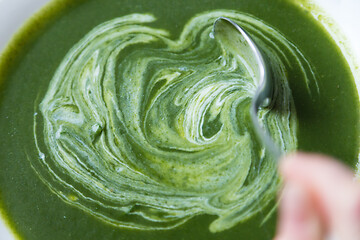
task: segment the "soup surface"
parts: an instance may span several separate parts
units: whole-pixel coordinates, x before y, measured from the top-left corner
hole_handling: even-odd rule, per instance
[[[38,15],[9,46],[1,60],[0,131],[3,137],[0,141],[0,191],[2,212],[16,233],[24,239],[232,239],[241,237],[245,239],[272,239],[276,222],[275,199],[279,184],[275,162],[257,140],[247,112],[258,83],[246,63],[213,37],[212,25],[219,16],[229,17],[248,31],[269,59],[273,76],[276,80],[276,98],[271,109],[261,109],[259,118],[283,151],[300,150],[321,152],[337,157],[350,166],[355,168],[359,141],[359,102],[352,74],[338,47],[307,10],[300,8],[290,1],[189,1],[144,1],[89,0],[85,1],[58,1]]]

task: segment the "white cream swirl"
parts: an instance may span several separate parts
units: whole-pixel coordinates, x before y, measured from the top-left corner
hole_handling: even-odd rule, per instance
[[[112,20],[96,27],[71,49],[59,67],[40,106],[44,124],[44,142],[47,148],[46,155],[39,149],[40,158],[33,163],[34,169],[51,190],[65,201],[115,226],[145,230],[170,229],[201,213],[219,216],[209,227],[214,232],[225,230],[253,216],[267,206],[275,195],[279,183],[276,172],[276,164],[256,140],[249,117],[249,107],[257,85],[240,61],[212,38],[212,26],[216,18],[224,16],[232,19],[246,29],[269,57],[273,73],[277,80],[277,99],[275,103],[275,111],[261,110],[258,117],[284,151],[296,149],[296,115],[287,81],[287,69],[298,68],[302,71],[304,82],[314,81],[314,75],[309,64],[298,49],[276,30],[256,18],[239,12],[221,10],[199,14],[188,22],[178,40],[171,40],[166,31],[144,26],[148,22],[153,22],[156,18],[147,14],[133,14]],[[35,141],[41,141],[35,129]]]

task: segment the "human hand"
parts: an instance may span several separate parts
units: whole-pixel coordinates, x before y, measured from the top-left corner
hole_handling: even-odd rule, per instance
[[[360,239],[360,183],[354,180],[354,173],[333,159],[319,155],[300,153],[296,153],[288,156],[281,160],[280,167],[280,173],[283,177],[285,186],[280,198],[279,219],[276,240],[322,240],[326,239],[347,240],[356,240]]]

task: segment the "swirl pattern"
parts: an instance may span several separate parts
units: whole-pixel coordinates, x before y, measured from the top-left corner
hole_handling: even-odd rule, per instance
[[[209,226],[212,232],[222,231],[250,218],[266,207],[274,197],[279,184],[275,163],[257,141],[250,122],[249,107],[258,83],[248,72],[242,62],[212,37],[212,25],[217,17],[224,16],[232,19],[246,29],[270,59],[273,73],[277,80],[277,98],[274,104],[275,111],[261,110],[258,117],[284,151],[296,149],[296,115],[286,73],[288,68],[300,68],[305,82],[316,81],[309,64],[299,50],[277,31],[262,21],[240,12],[220,10],[197,15],[188,22],[178,40],[171,40],[167,31],[144,26],[156,19],[150,14],[134,14],[111,20],[96,27],[71,49],[57,70],[40,105],[43,122],[43,135],[47,151],[43,151],[38,147],[40,157],[33,164],[34,169],[51,190],[65,201],[114,226],[146,230],[171,229],[200,214],[215,215],[219,217]],[[38,146],[40,139],[35,129],[34,134]]]

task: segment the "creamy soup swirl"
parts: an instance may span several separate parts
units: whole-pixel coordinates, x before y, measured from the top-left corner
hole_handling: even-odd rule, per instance
[[[218,10],[197,15],[187,23],[178,39],[174,40],[167,31],[145,25],[156,20],[151,14],[132,14],[106,22],[94,28],[70,50],[57,70],[39,107],[41,114],[35,118],[35,127],[40,115],[43,122],[43,140],[35,133],[36,142],[43,141],[47,149],[39,149],[39,160],[32,164],[37,173],[53,192],[65,201],[114,226],[145,230],[171,229],[200,214],[206,214],[218,216],[209,227],[212,232],[222,231],[250,218],[264,209],[273,200],[279,185],[275,162],[257,140],[250,121],[249,108],[258,84],[243,62],[214,39],[212,31],[214,21],[221,16],[230,18],[246,29],[270,60],[272,74],[276,80],[276,99],[273,104],[273,110],[263,109],[259,112],[259,119],[283,151],[296,150],[296,113],[288,84],[287,73],[288,69],[296,68],[301,70],[303,79],[306,83],[315,82],[315,75],[310,65],[301,52],[278,31],[260,20],[244,13],[225,10]]]

